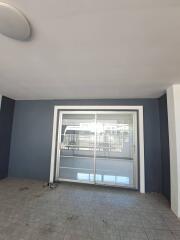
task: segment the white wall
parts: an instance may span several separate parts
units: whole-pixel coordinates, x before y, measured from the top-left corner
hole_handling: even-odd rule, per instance
[[[167,89],[167,96],[168,112],[169,132],[170,153],[170,166],[171,186],[171,207],[174,213],[179,217],[180,217],[180,85],[178,84],[179,85],[174,85]]]

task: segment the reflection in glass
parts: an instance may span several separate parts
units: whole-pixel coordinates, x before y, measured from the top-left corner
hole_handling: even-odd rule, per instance
[[[137,163],[135,159],[136,144],[135,139],[137,133],[136,128],[137,127],[134,121],[137,116],[137,112],[122,112],[90,114],[75,113],[63,113],[62,118],[62,124],[60,130],[60,135],[59,139],[60,145],[59,151],[60,161],[60,173],[59,177],[63,179],[102,184],[117,185],[135,188],[136,187],[137,177],[136,173]]]
[[[94,138],[95,134],[94,129],[94,122],[95,116],[91,114],[63,114],[62,124],[61,131],[61,138],[60,161],[60,178],[67,179],[83,181],[94,181]],[[88,175],[91,174],[91,177]]]
[[[134,160],[133,162],[134,153],[133,149],[134,143],[133,118],[133,114],[129,113],[125,114],[118,113],[112,114],[97,114],[97,130],[96,153],[96,174],[101,174],[103,177],[103,184],[121,185],[124,186],[134,187]]]

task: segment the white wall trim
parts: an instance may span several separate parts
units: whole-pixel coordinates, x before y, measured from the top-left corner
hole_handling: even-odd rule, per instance
[[[52,183],[54,182],[55,168],[55,154],[56,144],[56,140],[57,124],[58,120],[57,115],[58,117],[58,110],[56,105],[54,108],[54,114],[53,127],[52,142],[51,157],[50,172],[50,177],[49,182]]]
[[[178,85],[173,85],[167,89],[167,95],[168,117],[169,136],[170,158],[170,173],[171,193],[171,207],[172,211],[176,214],[177,217],[180,217],[180,84],[176,84]]]
[[[112,105],[104,106],[99,106],[101,105],[95,106],[81,106],[66,106],[62,105],[64,106],[54,106],[54,115],[53,126],[52,143],[51,158],[50,171],[50,175],[49,182],[52,183],[54,182],[55,172],[55,165],[56,145],[56,136],[58,124],[57,125],[58,117],[57,119],[58,113],[58,111],[63,110],[134,110],[138,111],[139,115],[139,156],[140,168],[139,172],[140,176],[140,191],[141,193],[145,193],[145,174],[144,155],[144,133],[143,106],[124,106],[126,105],[120,106],[110,106]]]

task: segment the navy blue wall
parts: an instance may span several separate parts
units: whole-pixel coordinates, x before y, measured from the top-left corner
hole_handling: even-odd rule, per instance
[[[11,146],[9,172],[9,176],[28,178],[42,179],[48,181],[49,178],[50,162],[53,121],[53,115],[54,105],[144,105],[144,121],[145,153],[145,164],[146,186],[146,192],[161,192],[162,179],[161,164],[160,128],[159,109],[159,99],[124,99],[122,100],[118,99],[114,100],[56,100],[22,101],[16,101],[15,106]]]
[[[11,134],[13,117],[14,107],[14,100],[8,98],[3,96],[2,99],[0,113],[0,179],[4,178],[8,176],[8,170],[9,160],[10,150]]]
[[[169,144],[169,140],[168,123],[167,104],[167,99],[166,95],[163,95],[159,100],[159,104],[160,122],[160,128],[161,144],[161,148],[162,166],[162,192],[170,201],[170,163]]]

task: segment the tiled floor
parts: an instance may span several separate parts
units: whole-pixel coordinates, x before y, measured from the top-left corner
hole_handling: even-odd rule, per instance
[[[0,182],[0,240],[94,240],[169,240],[180,239],[180,223],[172,212],[170,211],[168,203],[160,194],[147,194],[143,195],[133,191],[124,190],[116,188],[109,188],[75,184],[61,183],[53,190],[48,188],[43,182],[25,180],[7,179]]]

